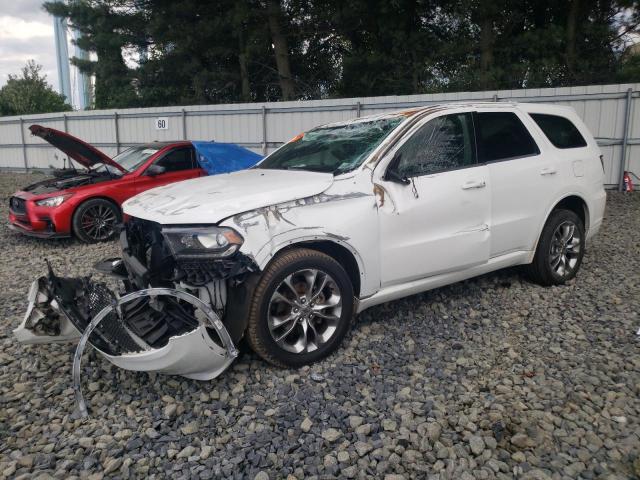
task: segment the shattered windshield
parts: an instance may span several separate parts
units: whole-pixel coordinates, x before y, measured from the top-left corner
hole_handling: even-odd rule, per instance
[[[151,156],[159,151],[159,148],[147,146],[135,146],[128,149],[114,157],[113,161],[117,163],[129,172],[134,171],[147,161]]]
[[[332,173],[335,175],[347,172],[358,167],[375,148],[403,121],[404,117],[399,115],[395,117],[378,118],[370,121],[360,121],[342,124],[319,127],[300,135],[267,157],[257,168],[286,170],[293,169]]]

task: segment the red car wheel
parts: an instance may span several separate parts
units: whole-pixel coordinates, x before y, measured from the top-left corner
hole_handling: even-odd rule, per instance
[[[91,199],[81,204],[73,215],[73,230],[76,236],[82,241],[86,243],[92,243],[109,240],[115,236],[116,231],[116,227],[121,221],[121,216],[120,209],[113,203],[104,199]]]

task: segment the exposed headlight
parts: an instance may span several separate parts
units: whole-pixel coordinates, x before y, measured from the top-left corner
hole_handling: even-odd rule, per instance
[[[39,206],[56,207],[60,205],[67,199],[73,195],[71,194],[64,194],[66,195],[61,195],[47,198],[35,201],[35,204]]]
[[[236,252],[240,247],[244,240],[235,230],[225,227],[182,227],[178,228],[163,228],[162,232],[172,252],[176,258],[216,258],[229,256]]]

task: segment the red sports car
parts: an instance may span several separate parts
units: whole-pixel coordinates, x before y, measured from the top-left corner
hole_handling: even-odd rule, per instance
[[[64,132],[33,124],[30,128],[32,134],[42,138],[82,166],[82,169],[70,168],[54,171],[54,178],[44,180],[28,186],[14,194],[10,199],[10,228],[28,235],[46,238],[75,236],[86,243],[108,240],[114,236],[122,215],[120,205],[129,198],[151,188],[208,174],[200,165],[199,159],[205,159],[197,154],[194,144],[208,144],[212,142],[197,142],[183,141],[163,143],[158,142],[132,147],[112,158],[83,141]],[[255,163],[261,156],[232,144],[214,144],[219,149],[224,146],[236,154],[241,150],[244,159],[250,159],[249,164]]]

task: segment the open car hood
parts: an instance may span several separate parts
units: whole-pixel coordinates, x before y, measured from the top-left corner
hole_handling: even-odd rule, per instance
[[[209,224],[216,223],[230,216],[264,207],[315,195],[321,193],[333,184],[333,175],[329,173],[259,169],[249,169],[226,174],[222,174],[187,180],[148,190],[126,201],[123,205],[124,212],[128,215],[163,224]]]
[[[29,129],[33,135],[40,137],[86,168],[102,163],[113,167],[126,174],[126,170],[108,156],[91,145],[67,133],[51,128],[45,127],[38,125],[31,125]]]

